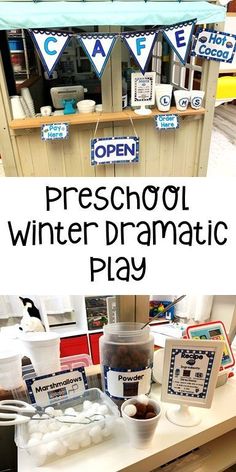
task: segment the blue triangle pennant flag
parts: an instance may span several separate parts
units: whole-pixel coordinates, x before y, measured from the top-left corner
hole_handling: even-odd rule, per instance
[[[197,20],[193,19],[185,22],[177,24],[172,26],[166,27],[162,31],[164,36],[168,42],[170,46],[174,51],[182,63],[185,64],[189,53],[189,48],[190,48],[193,31]]]
[[[47,73],[50,76],[55,68],[63,52],[67,46],[70,39],[70,35],[66,33],[60,33],[38,30],[29,30],[30,35],[34,43],[40,58]]]
[[[87,55],[99,79],[101,79],[103,73],[107,63],[112,50],[116,41],[117,35],[113,34],[105,33],[99,33],[97,34],[89,34],[79,35],[78,37],[82,47]]]
[[[139,32],[123,33],[122,36],[123,39],[134,58],[142,73],[145,73],[149,63],[154,45],[157,35],[156,31],[148,31],[144,32]]]

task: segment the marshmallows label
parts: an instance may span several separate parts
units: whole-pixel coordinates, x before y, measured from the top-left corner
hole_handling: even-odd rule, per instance
[[[202,30],[200,29],[197,35],[197,40],[195,46],[193,50],[192,55],[197,55],[209,59],[224,62],[232,62],[235,49],[236,45],[236,36],[226,33],[220,32],[204,29]]]
[[[72,370],[65,370],[60,372],[25,380],[30,397],[32,403],[37,403],[38,406],[44,407],[59,401],[70,399],[72,399],[80,395],[88,388],[86,374],[83,366]]]
[[[123,369],[121,370],[113,369],[108,366],[104,366],[105,391],[107,395],[119,399],[130,398],[142,394],[146,394],[150,391],[151,375],[151,366],[147,366],[147,367],[140,370],[128,370]]]

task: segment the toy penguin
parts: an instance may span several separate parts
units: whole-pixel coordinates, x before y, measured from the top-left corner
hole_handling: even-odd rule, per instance
[[[26,332],[45,331],[38,308],[33,304],[35,303],[31,300],[32,299],[19,297],[22,302],[24,307],[23,312],[23,316],[20,325],[19,329],[22,331]]]

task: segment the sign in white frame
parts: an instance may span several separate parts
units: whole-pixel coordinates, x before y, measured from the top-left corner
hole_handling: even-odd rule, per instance
[[[191,406],[206,408],[210,408],[212,401],[214,392],[221,363],[224,342],[220,341],[203,341],[184,339],[167,339],[165,345],[165,350],[161,399],[163,401]]]
[[[145,106],[150,106],[155,104],[155,84],[156,72],[148,72],[143,75],[142,73],[131,73],[131,106],[133,107],[137,106],[141,106],[142,113],[139,114],[144,114],[151,113],[151,110],[146,109],[146,113],[145,112]],[[139,110],[135,110],[136,114]]]

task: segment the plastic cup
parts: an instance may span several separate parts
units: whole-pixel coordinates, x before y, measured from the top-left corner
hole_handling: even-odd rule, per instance
[[[185,90],[178,90],[174,91],[175,102],[177,110],[182,111],[186,110],[188,106],[190,98],[190,92]]]
[[[57,333],[47,332],[35,332],[33,333],[29,333],[22,336],[21,339],[24,347],[25,353],[31,360],[35,371],[37,375],[43,375],[52,373],[60,371],[60,338]]]
[[[158,110],[161,111],[168,111],[170,110],[172,94],[173,86],[169,84],[159,84],[155,86],[155,88],[156,102]]]
[[[191,93],[191,99],[190,103],[192,108],[195,109],[200,109],[202,106],[202,104],[205,93],[204,91],[194,90],[192,90]]]
[[[134,397],[124,402],[121,407],[121,411],[124,422],[129,438],[131,445],[136,448],[143,449],[147,448],[151,445],[157,425],[161,415],[161,409],[159,404],[155,401],[149,399],[149,403],[155,408],[157,414],[154,418],[146,419],[136,419],[125,414],[123,409],[129,404],[134,404]]]
[[[19,388],[22,384],[23,380],[22,379],[22,372],[21,357],[19,353],[15,353],[11,351],[0,351],[0,387],[5,390],[11,390]]]

